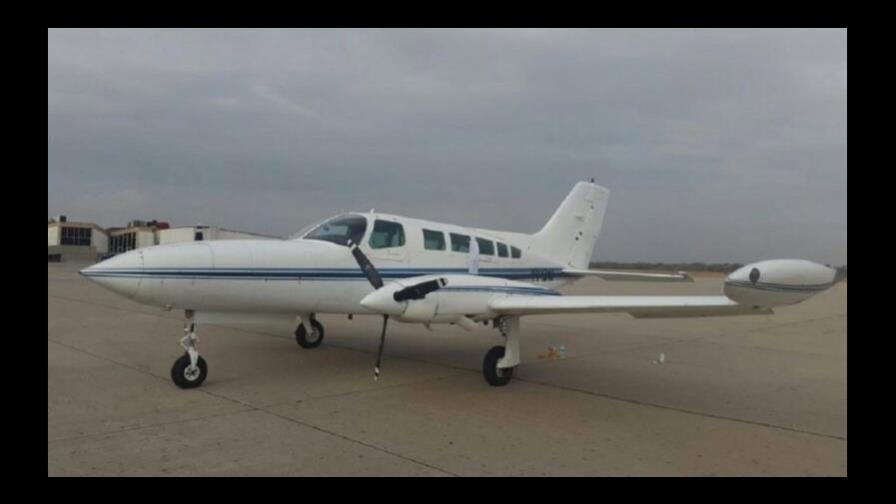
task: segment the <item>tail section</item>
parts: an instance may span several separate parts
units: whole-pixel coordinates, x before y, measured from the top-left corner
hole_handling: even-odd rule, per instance
[[[559,261],[564,267],[581,268],[588,267],[605,215],[609,194],[609,190],[593,183],[579,182],[574,187],[542,229],[534,235],[530,250],[549,259]]]

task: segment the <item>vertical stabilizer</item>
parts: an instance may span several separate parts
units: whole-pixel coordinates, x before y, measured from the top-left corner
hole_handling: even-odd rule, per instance
[[[565,267],[587,268],[595,247],[605,214],[609,195],[609,189],[588,182],[578,182],[541,230],[533,236],[530,250],[549,259],[556,260]]]

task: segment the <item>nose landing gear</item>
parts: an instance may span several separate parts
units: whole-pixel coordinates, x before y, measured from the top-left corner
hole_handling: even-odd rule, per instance
[[[203,383],[207,375],[207,365],[205,361],[199,354],[197,346],[199,340],[195,333],[195,324],[190,319],[184,329],[185,335],[180,341],[181,346],[185,349],[186,353],[175,361],[171,369],[171,375],[172,379],[177,386],[185,389],[198,387]]]

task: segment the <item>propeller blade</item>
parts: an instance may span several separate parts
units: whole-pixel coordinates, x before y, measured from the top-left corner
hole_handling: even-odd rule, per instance
[[[378,289],[383,286],[382,278],[376,269],[364,253],[360,249],[358,245],[349,240],[347,244],[350,248],[351,252],[359,266],[365,274],[368,280],[375,289]]]
[[[380,367],[384,345],[386,332],[386,328],[389,316],[384,314],[383,319],[383,324],[380,341],[374,373],[374,380],[377,381],[380,373]]]
[[[428,294],[440,288],[446,284],[445,279],[441,278],[436,280],[425,281],[405,288],[395,292],[393,295],[394,300],[398,302],[409,300],[415,300],[422,299]]]

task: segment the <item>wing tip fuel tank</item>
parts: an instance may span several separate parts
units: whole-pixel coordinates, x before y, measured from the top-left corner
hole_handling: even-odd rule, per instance
[[[726,296],[739,304],[769,307],[788,305],[801,302],[833,286],[838,279],[836,270],[814,262],[798,259],[777,259],[757,262],[746,265],[731,273],[725,280],[723,291]]]

